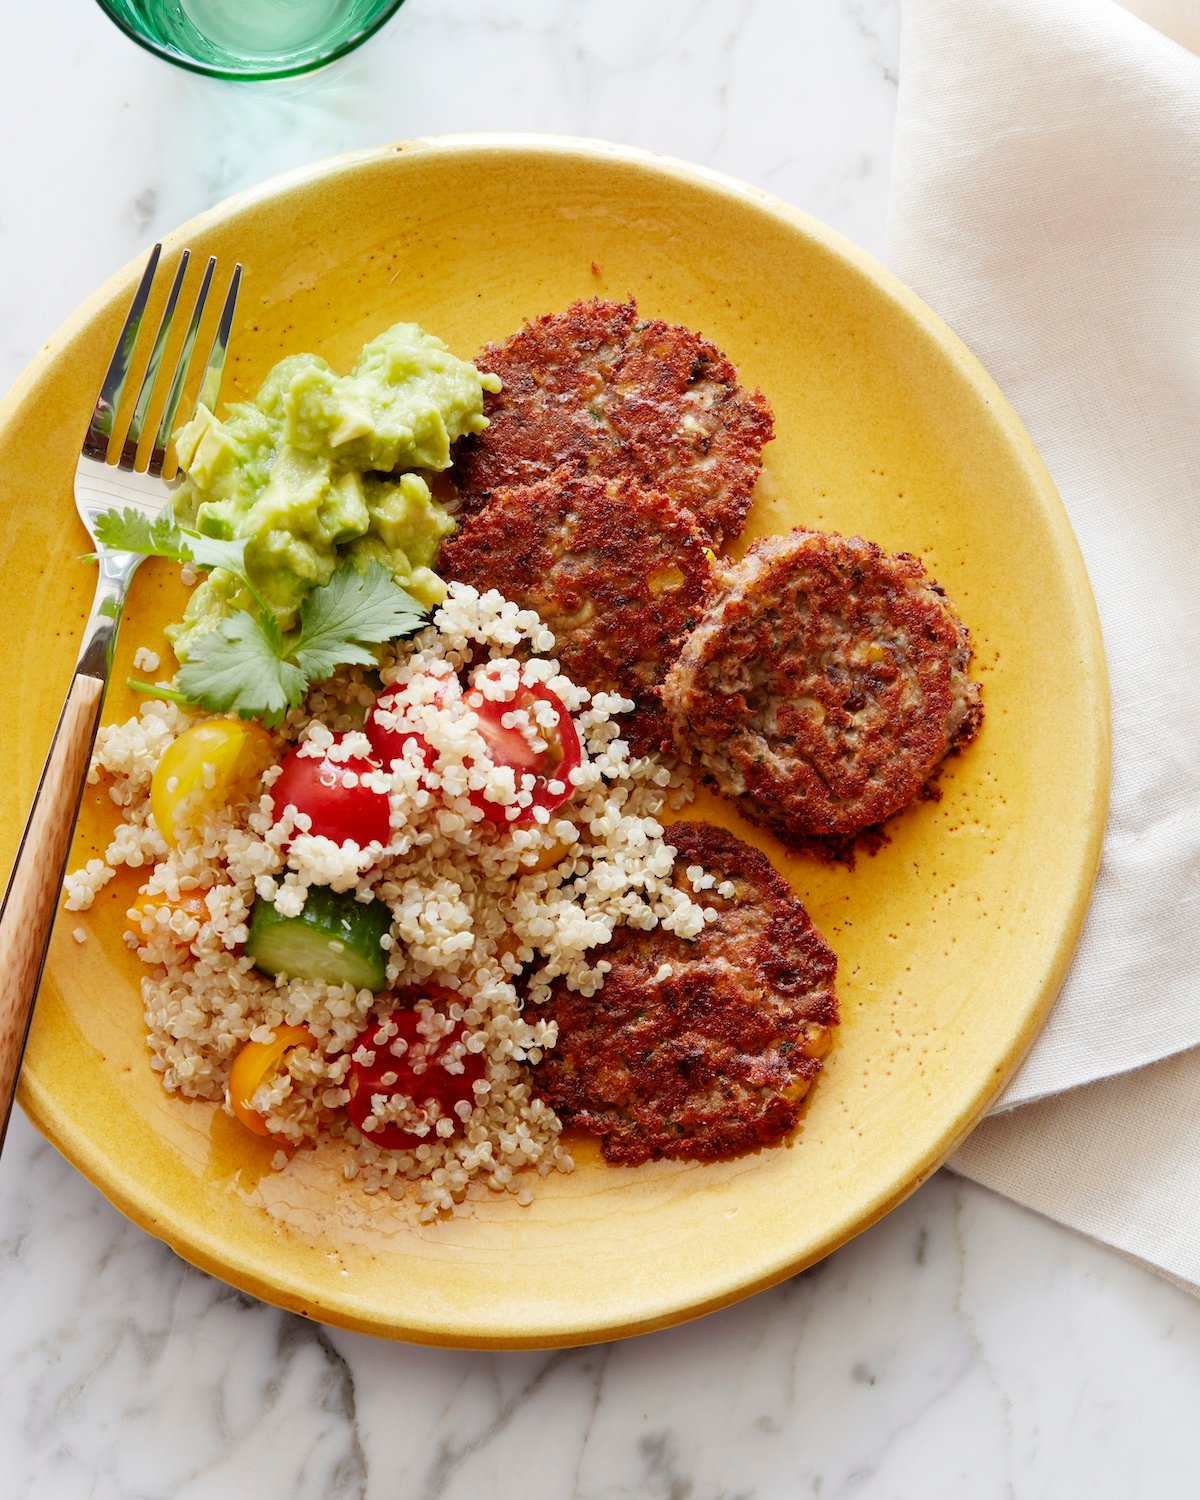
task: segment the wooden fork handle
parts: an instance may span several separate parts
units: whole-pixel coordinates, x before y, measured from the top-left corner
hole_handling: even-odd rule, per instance
[[[14,1096],[34,1002],[45,959],[104,694],[104,681],[78,671],[67,695],[20,844],[0,914],[0,1143],[2,1147]]]

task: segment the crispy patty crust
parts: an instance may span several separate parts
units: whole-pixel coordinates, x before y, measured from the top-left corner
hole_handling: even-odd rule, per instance
[[[663,694],[677,747],[751,817],[793,840],[830,839],[829,852],[845,857],[845,840],[889,817],[921,792],[945,756],[973,739],[983,718],[979,686],[966,676],[971,654],[970,637],[940,587],[909,554],[889,554],[861,539],[799,530],[761,540],[733,567],[668,675]]]
[[[494,588],[522,607],[535,610],[555,635],[557,655],[565,674],[594,691],[618,691],[637,705],[623,723],[634,750],[645,753],[670,737],[658,690],[688,631],[699,618],[710,587],[711,567],[695,518],[664,495],[629,484],[566,470],[535,484],[497,490],[484,510],[466,518],[440,551],[439,571],[444,578],[469,584],[482,592]]]
[[[773,434],[772,412],[762,394],[741,389],[734,366],[714,344],[684,327],[638,316],[636,304],[593,299],[535,319],[503,343],[488,345],[475,359],[479,368],[497,374],[504,384],[500,394],[485,397],[486,431],[463,442],[457,462],[457,480],[467,511],[480,509],[497,489],[545,478],[565,464],[606,477],[638,480],[693,512],[714,548],[737,536],[745,522],[750,493],[761,469],[761,450]]]
[[[661,1157],[715,1159],[778,1142],[795,1126],[806,1092],[820,1069],[839,1015],[833,986],[837,959],[810,921],[802,905],[764,857],[726,830],[704,823],[678,823],[667,830],[666,839],[678,851],[673,876],[682,889],[693,890],[687,871],[699,866],[717,881],[699,897],[718,912],[692,941],[665,931],[618,927],[604,955],[612,967],[597,995],[584,998],[560,981],[539,1014],[558,1023],[558,1041],[535,1071],[535,1087],[565,1122],[599,1137],[607,1161],[631,1165]]]

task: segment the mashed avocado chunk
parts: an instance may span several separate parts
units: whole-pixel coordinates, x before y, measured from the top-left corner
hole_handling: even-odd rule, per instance
[[[414,324],[396,324],[366,345],[348,376],[338,376],[324,359],[306,353],[285,358],[269,373],[254,401],[232,405],[222,421],[202,406],[175,438],[183,479],[174,502],[176,518],[213,538],[246,539],[249,576],[287,629],[293,624],[301,602],[311,588],[327,583],[344,557],[363,567],[376,559],[420,602],[432,607],[446,592],[433,568],[441,540],[454,526],[419,471],[439,471],[449,467],[451,443],[488,425],[482,413],[482,392],[499,389],[498,380],[453,355],[442,341]],[[248,602],[237,580],[217,569],[193,591],[182,623],[169,631],[177,656],[186,660],[189,639]]]

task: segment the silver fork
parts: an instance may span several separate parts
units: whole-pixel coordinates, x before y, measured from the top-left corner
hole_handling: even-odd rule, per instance
[[[134,507],[153,519],[165,508],[176,485],[162,478],[174,422],[191,367],[194,347],[216,268],[215,258],[209,258],[172,374],[147,465],[137,469],[137,454],[148,414],[162,385],[162,364],[190,258],[188,249],[181,253],[126,432],[115,460],[108,460],[114,425],[161,255],[161,245],[154,246],[112,356],[83,441],[74,484],[76,508],[96,547],[99,575],[95,598],[72,680],[47,757],[0,910],[0,1146],[2,1150],[26,1039],[109,675],[114,642],[130,580],[142,558],[108,550],[96,543],[95,518],[110,508]],[[234,268],[197,397],[213,409],[219,390],[241,277],[240,264]]]

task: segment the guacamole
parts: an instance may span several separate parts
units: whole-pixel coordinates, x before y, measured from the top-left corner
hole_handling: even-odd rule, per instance
[[[233,404],[222,421],[204,407],[176,433],[176,449],[184,478],[173,501],[176,517],[210,537],[245,540],[248,573],[285,628],[293,625],[306,592],[327,582],[341,561],[384,563],[398,583],[426,606],[440,602],[446,590],[433,569],[441,539],[455,524],[432,495],[424,474],[448,468],[451,443],[488,425],[482,413],[482,392],[499,390],[499,379],[454,356],[442,341],[416,325],[399,323],[365,345],[350,374],[339,377],[321,357],[303,354],[287,357],[272,369],[253,402]],[[182,623],[169,631],[177,657],[186,661],[189,639],[249,601],[235,577],[216,569],[194,590]]]

